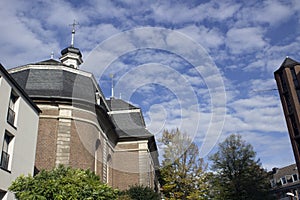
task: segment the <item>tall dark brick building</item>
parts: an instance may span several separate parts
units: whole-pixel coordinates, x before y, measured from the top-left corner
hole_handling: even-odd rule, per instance
[[[287,125],[290,138],[298,170],[300,170],[300,63],[292,59],[287,57],[282,64],[279,69],[274,72],[274,73],[278,88]]]

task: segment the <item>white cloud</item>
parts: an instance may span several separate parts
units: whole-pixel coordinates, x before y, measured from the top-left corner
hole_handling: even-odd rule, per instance
[[[233,28],[228,31],[226,35],[226,44],[227,46],[233,54],[250,53],[254,52],[255,51],[260,51],[266,47],[267,43],[264,39],[263,31],[261,28],[255,27],[248,27],[246,28]]]
[[[93,26],[88,26],[82,25],[78,31],[77,30],[76,39],[78,35],[79,40],[80,38],[79,45],[83,47],[81,49],[91,50],[92,49],[97,45],[101,43],[104,40],[120,32],[121,31],[112,25],[114,24],[98,24]]]
[[[213,48],[217,48],[224,43],[224,37],[221,32],[221,31],[215,28],[210,29],[205,27],[206,26],[199,26],[192,25],[179,29],[179,31],[184,33],[200,44],[204,46],[204,48],[208,50],[208,49]]]
[[[233,110],[233,113],[230,113],[230,118],[227,120],[234,120],[239,119],[242,123],[244,125],[237,130],[241,131],[255,131],[253,130],[266,132],[270,131],[271,132],[283,132],[287,131],[284,120],[282,117],[282,111],[279,99],[276,96],[266,95],[261,96],[257,95],[256,96],[250,97],[246,99],[239,99],[231,103],[229,103],[229,107]],[[230,130],[234,130],[236,125],[238,125],[229,122],[227,128]]]
[[[239,10],[241,6],[241,4],[240,4],[235,1],[210,1],[210,2],[206,4],[205,9],[204,9],[206,14],[207,12],[207,17],[210,18],[214,19],[218,21],[223,21],[234,16]]]
[[[158,1],[160,3],[152,4],[153,16],[155,20],[159,23],[160,22],[166,23],[166,22],[174,24],[189,23],[193,23],[197,22],[198,23],[206,19],[210,19],[218,21],[222,21],[234,15],[235,12],[239,9],[240,5],[229,1],[210,1],[206,3],[202,3],[195,5],[191,5],[188,3],[181,2],[181,3],[174,4],[170,2],[166,1]]]
[[[284,2],[280,1],[269,0],[267,1],[260,1],[254,2],[248,6],[242,7],[241,11],[238,14],[238,24],[241,25],[248,25],[251,23],[261,24],[266,23],[271,26],[278,25],[281,23],[283,23],[290,17],[294,14],[293,5],[288,2],[282,3]]]
[[[247,132],[243,134],[242,135],[243,139],[245,140],[253,146],[255,151],[260,153],[256,157],[261,159],[261,162],[264,168],[271,170],[275,167],[284,167],[289,164],[295,163],[291,146],[287,133],[281,134],[283,133],[277,133],[269,132],[269,134],[260,134],[256,132]]]
[[[43,29],[41,22],[36,20],[31,20],[24,16],[18,16],[19,10],[24,9],[29,9],[27,4],[22,2],[17,6],[13,7],[11,2],[5,6],[1,6],[0,18],[4,20],[0,23],[1,34],[0,41],[0,50],[2,59],[6,59],[1,61],[6,67],[12,67],[25,64],[26,63],[37,61],[43,59],[47,54],[49,59],[50,57],[51,51],[55,51],[59,49],[58,47],[58,43],[53,40],[53,32],[48,30]],[[44,38],[49,38],[48,41]]]
[[[256,10],[256,11],[253,16],[257,21],[262,21],[270,23],[272,25],[283,22],[289,17],[293,15],[290,5],[286,5],[278,1],[274,1],[268,0],[270,1],[265,1],[264,0],[263,5],[261,10]]]
[[[263,95],[263,96],[267,94],[270,95],[275,94],[275,95],[279,93],[276,91],[277,87],[275,80],[275,79],[271,78],[273,79],[255,79],[248,81],[250,82],[249,89],[249,95]],[[275,99],[279,100],[278,97]]]
[[[165,23],[167,22],[176,24],[179,23],[184,23],[188,21],[191,21],[191,19],[196,20],[196,21],[201,20],[205,17],[201,14],[203,10],[201,6],[191,8],[186,5],[181,3],[179,4],[175,4],[175,5],[170,2],[166,1],[161,1],[153,5],[152,4],[153,15],[157,22],[162,21],[160,20],[164,19],[163,22]]]

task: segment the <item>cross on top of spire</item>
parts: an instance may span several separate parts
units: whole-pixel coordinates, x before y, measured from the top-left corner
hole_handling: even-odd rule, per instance
[[[74,47],[74,40],[75,34],[76,26],[80,26],[79,25],[78,21],[77,23],[75,19],[73,22],[74,23],[69,25],[72,26],[72,34],[71,43],[71,47]]]
[[[74,20],[73,24],[68,25],[71,26],[72,26],[72,36],[71,45],[62,50],[61,53],[60,61],[64,64],[68,66],[73,68],[78,69],[79,65],[83,63],[82,56],[82,55],[79,49],[74,47],[74,40],[76,28],[80,24]]]

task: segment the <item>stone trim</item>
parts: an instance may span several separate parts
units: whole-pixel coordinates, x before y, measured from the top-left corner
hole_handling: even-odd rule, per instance
[[[106,142],[108,139],[106,135],[105,135],[100,126],[96,123],[90,120],[84,119],[85,118],[71,117],[63,116],[55,115],[57,116],[51,115],[40,115],[40,118],[51,119],[67,119],[84,122],[88,123],[96,127],[97,129],[105,140]],[[115,151],[113,146],[109,143],[108,142],[108,146],[113,150],[113,152]]]
[[[70,157],[70,148],[71,128],[71,119],[65,118],[60,118],[58,124],[58,129],[56,145],[57,146],[56,155],[56,159],[55,163],[57,167],[60,164],[66,165],[68,166],[69,165]],[[62,109],[60,110],[59,111],[59,116],[63,116],[67,117],[72,115],[72,110]]]
[[[132,109],[130,110],[123,110],[109,111],[108,114],[117,114],[132,113],[136,113],[140,112],[140,109]]]

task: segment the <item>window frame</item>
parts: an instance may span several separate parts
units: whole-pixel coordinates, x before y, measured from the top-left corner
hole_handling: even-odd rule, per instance
[[[293,183],[294,182],[300,181],[299,180],[298,174],[292,174]],[[294,177],[296,176],[296,181]]]
[[[282,177],[280,178],[281,182],[282,185],[286,185],[287,184],[287,180],[286,177]]]
[[[19,106],[19,101],[20,97],[12,88],[9,100],[9,102],[7,114],[7,121],[12,127],[16,129],[17,120],[18,112],[17,113]]]
[[[3,137],[2,144],[1,154],[0,161],[0,169],[4,170],[8,172],[11,172],[13,153],[15,136],[6,130]],[[7,144],[4,142],[7,141]],[[4,156],[5,154],[5,158]]]

